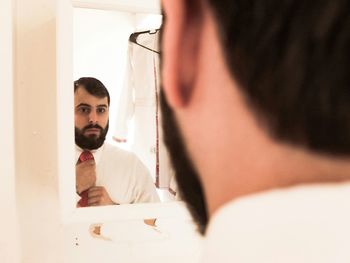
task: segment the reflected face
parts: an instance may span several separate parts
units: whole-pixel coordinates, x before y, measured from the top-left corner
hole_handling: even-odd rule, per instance
[[[109,110],[107,97],[101,98],[96,97],[88,93],[83,87],[79,87],[75,92],[74,100],[75,110],[75,141],[77,145],[83,149],[93,150],[101,147],[105,139],[108,129]]]

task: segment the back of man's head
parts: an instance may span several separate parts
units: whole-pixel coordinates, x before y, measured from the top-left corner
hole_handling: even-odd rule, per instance
[[[350,35],[350,2],[345,0],[325,0],[319,1],[303,0],[266,0],[262,1],[240,0],[208,0],[209,4],[213,9],[217,21],[226,61],[233,76],[238,82],[248,104],[253,110],[258,119],[273,137],[282,141],[303,146],[319,152],[344,155],[350,153]]]
[[[180,191],[193,216],[199,224],[200,230],[204,232],[210,213],[228,201],[240,195],[245,195],[279,186],[282,180],[284,185],[298,184],[307,180],[320,181],[315,175],[303,177],[309,170],[286,172],[275,169],[277,161],[283,166],[290,165],[289,153],[303,153],[302,158],[296,160],[293,167],[300,167],[311,159],[321,161],[307,151],[292,151],[280,156],[282,150],[300,147],[280,147],[286,143],[303,147],[316,152],[334,155],[350,155],[350,75],[348,71],[350,67],[350,2],[345,0],[264,0],[260,1],[244,0],[184,0],[179,2],[163,1],[165,18],[162,51],[163,79],[162,100],[164,137],[173,162]],[[239,99],[228,98],[227,94],[242,96],[259,124],[257,129],[250,119],[251,115],[246,114],[244,120],[235,114],[246,112]],[[265,139],[265,133],[259,130],[262,126],[279,143]],[[273,157],[268,151],[278,144],[279,151],[275,151]],[[217,33],[219,34],[220,52],[216,49]],[[215,34],[210,31],[212,22],[216,23]],[[222,53],[225,60],[225,71],[221,65]],[[251,168],[256,164],[264,164],[255,171]],[[277,177],[263,178],[271,174],[272,169]],[[226,78],[226,66],[232,78]],[[226,87],[231,88],[235,91],[228,94]],[[263,174],[261,167],[266,169]]]

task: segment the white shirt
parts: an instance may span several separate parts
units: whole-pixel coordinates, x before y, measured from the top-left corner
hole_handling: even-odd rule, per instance
[[[312,185],[295,187],[287,189],[270,191],[238,199],[227,204],[216,213],[211,220],[207,233],[202,262],[208,263],[212,262],[257,263],[271,263],[275,262],[288,263],[326,263],[350,263],[350,183],[345,183],[334,184]]]
[[[127,204],[147,202],[159,202],[159,198],[156,191],[155,185],[154,185],[147,169],[137,157],[133,153],[125,151],[115,146],[105,143],[99,149],[91,151],[94,157],[96,164],[96,186],[104,186],[113,202],[120,204]],[[83,150],[76,145],[76,162]]]

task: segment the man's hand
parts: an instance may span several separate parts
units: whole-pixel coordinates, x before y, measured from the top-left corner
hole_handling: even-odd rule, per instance
[[[76,189],[78,194],[94,186],[96,181],[96,165],[94,160],[89,160],[91,161],[87,161],[77,164],[76,167]]]
[[[109,195],[104,187],[100,186],[95,186],[97,187],[91,187],[88,192],[88,205],[91,206],[97,206],[110,205],[114,205],[117,204],[113,202],[109,196]]]

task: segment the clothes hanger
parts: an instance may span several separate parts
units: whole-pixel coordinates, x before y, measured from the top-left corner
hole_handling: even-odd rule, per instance
[[[154,29],[156,30],[151,30],[138,32],[132,33],[129,38],[129,41],[148,50],[154,52],[158,54],[160,54],[160,52],[152,49],[141,44],[137,42],[137,39],[139,35],[148,34],[155,34],[160,30],[158,29]]]

